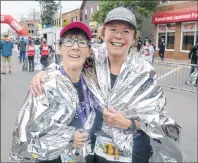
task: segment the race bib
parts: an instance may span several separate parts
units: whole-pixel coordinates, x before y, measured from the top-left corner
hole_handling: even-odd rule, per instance
[[[43,47],[43,50],[48,50],[48,47]]]
[[[61,157],[62,163],[77,163],[76,157],[65,154],[61,154]]]
[[[131,161],[130,157],[126,155],[121,151],[113,145],[112,139],[99,135],[97,135],[94,151],[97,155],[106,159],[110,161],[127,162],[131,162]]]

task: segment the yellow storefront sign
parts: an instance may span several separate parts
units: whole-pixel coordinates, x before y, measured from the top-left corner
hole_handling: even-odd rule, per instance
[[[93,28],[97,28],[97,22],[91,22],[90,21],[89,26],[92,30]]]

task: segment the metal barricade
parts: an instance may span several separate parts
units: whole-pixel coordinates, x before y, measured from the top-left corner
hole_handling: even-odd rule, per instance
[[[155,61],[153,65],[153,66],[156,71],[158,78],[158,84],[164,87],[168,87],[174,89],[178,89],[182,90],[196,93],[197,92],[197,88],[195,85],[197,78],[198,73],[197,71],[198,66],[195,64],[178,63],[172,62],[159,61]],[[194,69],[193,73],[191,75],[191,70]]]

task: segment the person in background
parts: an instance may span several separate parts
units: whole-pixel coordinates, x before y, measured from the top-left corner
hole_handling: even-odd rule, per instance
[[[27,52],[29,67],[29,71],[34,71],[34,61],[35,51],[35,47],[32,42],[32,39],[29,39],[27,47]]]
[[[2,63],[3,69],[2,74],[6,74],[6,61],[8,62],[9,70],[9,74],[13,73],[11,71],[11,62],[12,50],[14,46],[12,41],[8,38],[8,35],[5,35],[4,37],[4,41],[3,39],[1,43],[2,53],[1,51],[2,55],[1,53],[2,57]]]
[[[139,52],[142,46],[142,42],[140,38],[141,37],[138,37],[137,44],[137,48],[138,52]]]
[[[41,64],[45,67],[43,68],[47,67],[47,60],[49,52],[49,47],[47,43],[46,44],[46,40],[43,40],[43,42],[40,47],[41,55],[41,59],[40,60]]]
[[[23,62],[23,64],[25,60],[26,50],[27,43],[25,41],[23,36],[21,39],[21,40],[18,45],[18,48],[20,52],[20,63]]]
[[[99,27],[97,31],[97,35],[96,39],[97,41],[96,42],[100,44],[102,44],[104,42],[101,35],[102,33],[103,26],[102,26],[100,27]]]
[[[191,64],[197,64],[198,56],[198,42],[193,46],[192,47],[189,53],[189,59],[191,59]],[[190,75],[194,72],[195,68],[195,66],[191,66]]]
[[[40,49],[39,48],[41,43],[40,42],[39,38],[37,36],[36,39],[35,38],[34,43],[36,51],[36,57],[38,58],[40,53]]]
[[[149,62],[151,65],[153,63],[154,49],[152,45],[151,44],[151,40],[149,40],[145,42],[146,44],[146,46],[144,48],[145,60]]]
[[[159,47],[159,55],[161,59],[162,62],[164,59],[165,45],[165,40],[162,36],[161,41]]]
[[[145,37],[144,42],[144,46],[146,46],[146,41],[148,41],[148,37]]]

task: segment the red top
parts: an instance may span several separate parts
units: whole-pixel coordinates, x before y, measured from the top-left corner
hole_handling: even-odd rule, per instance
[[[35,54],[35,49],[34,45],[28,45],[27,48],[27,56],[34,56]]]
[[[42,56],[48,56],[48,45],[47,44],[43,44],[42,47]]]

